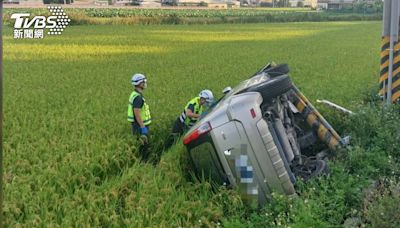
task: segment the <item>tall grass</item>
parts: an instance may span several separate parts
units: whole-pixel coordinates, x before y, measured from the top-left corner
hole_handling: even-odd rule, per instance
[[[185,152],[181,144],[168,151],[160,150],[173,122],[187,101],[202,89],[210,88],[218,98],[221,89],[228,85],[232,86],[245,79],[268,61],[285,62],[289,64],[293,80],[310,99],[325,98],[355,110],[363,102],[365,89],[377,83],[379,64],[380,22],[326,22],[320,23],[252,24],[247,25],[145,26],[71,26],[59,37],[46,37],[42,40],[13,40],[12,28],[6,27],[4,33],[5,111],[4,161],[5,225],[9,227],[20,226],[167,226],[264,226],[292,224],[299,226],[338,226],[350,217],[359,215],[364,204],[361,190],[370,185],[370,179],[378,179],[382,176],[396,177],[398,168],[397,129],[396,117],[382,117],[373,109],[352,120],[341,119],[332,114],[326,116],[341,133],[352,133],[355,144],[349,151],[340,152],[335,160],[331,162],[332,177],[308,183],[298,183],[299,197],[292,199],[276,196],[274,201],[260,212],[253,212],[243,204],[235,191],[221,188],[212,190],[211,183],[192,180]],[[128,97],[131,91],[130,78],[134,72],[143,72],[148,78],[148,88],[144,94],[150,106],[154,119],[151,129],[152,157],[161,156],[159,165],[141,163],[138,158],[135,139],[130,135],[130,127],[126,120],[126,109]],[[382,198],[373,208],[386,204],[388,198]]]

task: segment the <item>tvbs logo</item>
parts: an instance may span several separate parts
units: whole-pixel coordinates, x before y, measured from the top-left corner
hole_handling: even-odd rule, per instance
[[[68,25],[71,21],[63,10],[60,6],[49,6],[48,9],[51,14],[50,16],[36,16],[31,19],[31,15],[28,13],[15,13],[11,15],[11,19],[15,19],[14,28],[14,39],[22,39],[26,38],[31,39],[37,39],[44,38],[45,33],[46,29],[48,35],[61,35],[64,30]]]

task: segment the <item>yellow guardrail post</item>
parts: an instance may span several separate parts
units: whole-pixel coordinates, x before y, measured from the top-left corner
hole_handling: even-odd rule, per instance
[[[381,46],[381,58],[380,75],[379,82],[380,86],[379,95],[382,96],[387,105],[390,106],[392,102],[397,102],[400,97],[400,53],[399,28],[400,4],[398,0],[385,0],[384,3],[383,28]]]
[[[294,94],[296,98],[294,102],[295,106],[306,121],[317,133],[319,139],[323,142],[327,144],[330,149],[334,150],[342,144],[342,139],[339,135],[333,128],[317,110],[299,89],[295,85],[293,88]]]

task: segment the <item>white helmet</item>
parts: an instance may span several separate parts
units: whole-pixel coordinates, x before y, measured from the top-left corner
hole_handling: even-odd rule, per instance
[[[211,91],[206,89],[207,90],[203,90],[199,93],[199,97],[202,98],[206,99],[207,104],[208,103],[212,103],[214,101],[214,97],[212,92]]]
[[[131,81],[132,85],[135,85],[136,86],[143,82],[147,83],[145,82],[147,82],[146,78],[143,74],[137,73],[138,74],[134,74],[132,77]]]

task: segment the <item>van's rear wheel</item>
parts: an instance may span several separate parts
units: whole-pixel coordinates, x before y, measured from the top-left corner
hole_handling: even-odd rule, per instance
[[[327,165],[325,161],[323,160],[307,160],[304,165],[298,166],[294,168],[294,172],[296,176],[300,177],[306,181],[312,178],[319,176],[325,176],[329,175],[329,170]]]
[[[244,91],[242,92],[259,92],[263,98],[264,100],[268,100],[272,99],[289,91],[293,86],[291,79],[286,75],[276,77],[272,78],[271,79],[256,85],[250,87]]]

